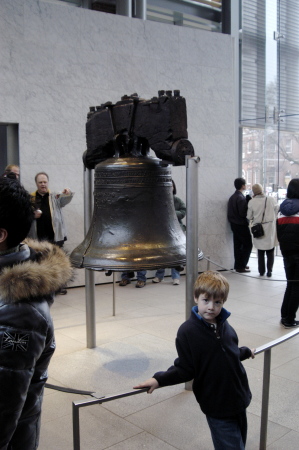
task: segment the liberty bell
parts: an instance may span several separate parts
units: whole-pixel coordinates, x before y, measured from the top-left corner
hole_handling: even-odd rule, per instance
[[[71,261],[75,267],[96,270],[126,271],[131,270],[147,270],[185,265],[186,259],[186,238],[177,218],[174,206],[171,165],[185,165],[185,155],[194,156],[193,146],[187,139],[187,121],[185,100],[178,91],[159,91],[159,96],[148,100],[140,99],[137,94],[122,97],[120,101],[114,104],[109,102],[97,107],[91,107],[86,125],[87,149],[83,156],[84,165],[89,169],[95,168],[94,185],[94,211],[89,231],[83,241],[71,254]],[[155,152],[156,157],[150,156],[150,148]]]

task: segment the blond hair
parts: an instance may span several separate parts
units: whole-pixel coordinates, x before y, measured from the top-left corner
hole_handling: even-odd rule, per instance
[[[19,166],[15,164],[10,164],[6,166],[5,171],[6,172],[11,172],[14,167],[18,168],[19,170]]]
[[[216,271],[206,271],[199,275],[194,285],[194,296],[197,300],[200,294],[206,294],[210,298],[221,298],[225,302],[227,298],[229,291],[229,284],[225,277]]]

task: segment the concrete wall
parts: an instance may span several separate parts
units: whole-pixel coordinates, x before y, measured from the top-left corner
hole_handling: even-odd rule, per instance
[[[65,208],[64,213],[68,228],[68,240],[65,247],[70,251],[83,240],[83,173],[82,154],[86,147],[85,136],[86,115],[90,107],[108,101],[116,102],[125,94],[136,92],[143,98],[152,98],[161,89],[170,90],[179,89],[186,99],[187,105],[189,138],[201,160],[199,167],[199,230],[200,248],[213,260],[226,267],[232,267],[232,249],[231,234],[226,218],[226,206],[228,197],[233,191],[233,180],[237,174],[234,107],[233,52],[233,39],[227,35],[113,15],[84,9],[61,3],[33,0],[0,0],[0,123],[19,123],[19,133],[21,180],[29,191],[35,190],[34,177],[38,171],[46,171],[50,178],[50,188],[54,191],[69,187],[76,193],[72,203]],[[179,196],[185,200],[185,167],[173,168],[173,177],[176,182]],[[76,278],[74,285],[84,284],[84,271],[80,270]],[[96,273],[97,282],[107,281],[106,276]],[[198,264],[200,270],[206,269],[206,261]]]

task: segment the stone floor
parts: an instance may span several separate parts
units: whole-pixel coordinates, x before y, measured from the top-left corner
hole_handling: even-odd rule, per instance
[[[153,284],[149,278],[144,289],[135,289],[135,283],[115,289],[116,315],[112,316],[113,284],[96,285],[96,348],[88,350],[86,340],[85,288],[70,288],[67,295],[57,297],[52,309],[52,313],[56,330],[57,350],[50,364],[48,382],[54,385],[95,392],[104,396],[130,391],[135,384],[151,376],[155,371],[168,369],[176,355],[174,342],[178,326],[185,320],[185,276],[181,276],[181,286],[173,286],[168,276],[159,284]],[[185,384],[159,389],[151,395],[143,393],[107,403],[80,408],[80,436],[81,450],[130,450],[213,449],[207,423],[191,392],[185,389]],[[251,273],[244,275],[226,271],[222,272],[230,281],[230,293],[225,307],[232,313],[230,322],[239,335],[240,344],[256,348],[291,332],[279,326],[280,307],[285,287],[285,277],[281,257],[276,257],[272,279],[258,277],[257,262],[254,254],[250,261]],[[299,349],[297,336],[272,349],[269,415],[267,450],[297,450],[299,445]],[[71,450],[73,446],[72,425],[72,402],[91,400],[92,396],[67,393],[45,388],[40,445],[40,450]],[[260,353],[254,360],[244,361],[254,399],[248,409],[248,450],[259,449],[261,404],[264,353]]]

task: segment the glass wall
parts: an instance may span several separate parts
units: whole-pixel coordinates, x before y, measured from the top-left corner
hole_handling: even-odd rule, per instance
[[[140,5],[144,4],[146,9],[146,19],[159,22],[207,30],[217,32],[221,32],[222,8],[222,0],[145,0],[144,2],[141,0],[56,0],[66,3],[70,3],[77,6],[114,14],[119,13],[123,15],[128,15],[123,12],[131,9],[131,13],[130,17],[139,17],[138,12]],[[56,1],[54,0],[43,0],[46,1]]]
[[[299,177],[299,2],[295,0],[243,0],[242,5],[241,84],[241,111],[240,124],[242,136],[242,162],[243,174],[250,188],[255,182],[263,185],[266,192],[276,197],[280,203],[285,197],[286,189],[291,178]]]

